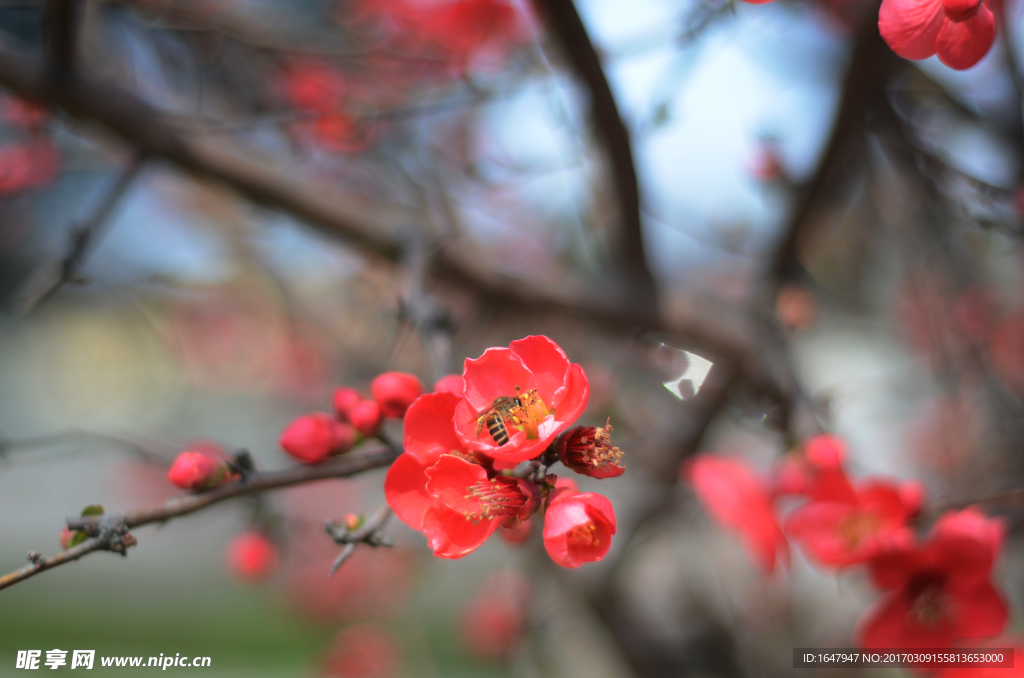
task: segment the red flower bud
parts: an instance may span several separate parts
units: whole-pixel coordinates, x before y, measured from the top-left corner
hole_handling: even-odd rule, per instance
[[[71,542],[74,538],[77,532],[77,531],[69,529],[68,527],[64,527],[60,535],[60,544],[62,548],[66,550],[71,547]]]
[[[400,372],[386,372],[375,378],[370,386],[374,398],[380,406],[383,417],[402,418],[409,407],[423,392],[423,386],[420,380],[412,374]]]
[[[333,406],[339,417],[343,420],[350,421],[350,415],[351,411],[354,407],[365,399],[357,390],[346,387],[342,387],[335,390],[333,396]]]
[[[498,532],[504,540],[510,544],[519,544],[529,539],[533,531],[533,522],[530,518],[519,523],[514,527],[501,527]]]
[[[263,580],[270,576],[276,569],[278,561],[277,549],[269,539],[261,534],[252,532],[242,534],[234,538],[228,546],[226,554],[226,562],[228,570],[233,574],[244,581],[255,582]]]
[[[185,451],[178,456],[168,472],[168,479],[177,486],[183,489],[199,490],[214,487],[230,477],[230,469],[225,461],[205,452]]]
[[[563,465],[579,473],[599,479],[620,476],[626,468],[618,463],[624,455],[620,449],[610,444],[611,425],[606,424],[605,428],[577,426],[560,435],[556,443],[557,454]]]
[[[381,409],[377,402],[373,400],[365,400],[358,403],[349,410],[349,419],[358,431],[365,436],[371,436],[376,433],[380,425],[382,417]]]
[[[328,414],[319,412],[301,416],[291,422],[281,434],[280,445],[287,452],[304,463],[316,463],[331,455],[341,454],[350,450],[355,441],[356,431],[351,425],[339,422]]]
[[[464,382],[460,374],[452,374],[441,378],[434,385],[434,393],[446,392],[460,396],[464,395]]]

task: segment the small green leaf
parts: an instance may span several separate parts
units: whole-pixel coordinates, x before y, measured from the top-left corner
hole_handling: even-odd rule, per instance
[[[103,506],[97,504],[95,505],[90,505],[84,508],[81,514],[82,517],[97,515],[103,515],[104,511]]]
[[[69,548],[77,545],[83,542],[87,539],[87,535],[85,531],[81,530],[76,530],[74,535],[69,543]]]

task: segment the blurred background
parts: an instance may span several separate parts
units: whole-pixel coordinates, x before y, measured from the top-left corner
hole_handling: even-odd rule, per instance
[[[538,0],[537,5],[490,0],[0,0],[0,496],[0,571],[20,569],[29,550],[56,553],[64,519],[97,502],[113,512],[155,504],[181,493],[165,477],[177,452],[200,443],[250,451],[263,470],[290,466],[276,439],[294,416],[329,409],[334,387],[360,388],[385,369],[413,372],[429,386],[485,350],[531,334],[548,334],[588,373],[592,396],[583,424],[612,424],[628,470],[618,479],[580,482],[612,499],[620,527],[607,559],[575,570],[558,570],[545,556],[538,531],[514,545],[496,537],[461,561],[433,559],[422,536],[393,519],[394,549],[360,548],[333,578],[325,576],[338,549],[323,532],[323,521],[380,507],[384,470],[240,499],[158,526],[140,528],[127,558],[101,552],[0,592],[0,676],[13,675],[17,650],[95,649],[98,655],[206,655],[208,676],[789,676],[793,647],[848,646],[858,618],[875,595],[861,570],[835,576],[794,555],[792,567],[766,577],[678,480],[678,466],[695,452],[730,452],[764,469],[819,427],[847,440],[852,473],[922,481],[937,505],[1024,487],[1024,294],[1022,238],[1020,2],[1003,4],[995,47],[967,72],[896,58],[878,36],[873,0],[782,0],[763,6],[708,0]],[[227,544],[256,525],[271,532],[279,565],[263,582],[244,582],[225,561]],[[997,578],[1014,611],[1024,594],[1018,512],[1001,504],[1012,530]],[[802,669],[801,675],[856,674]]]

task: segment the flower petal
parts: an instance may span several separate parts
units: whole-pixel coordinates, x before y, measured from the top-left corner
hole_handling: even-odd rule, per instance
[[[511,342],[509,349],[521,359],[522,363],[536,378],[535,386],[538,390],[538,395],[547,403],[553,404],[555,391],[563,386],[566,373],[570,366],[570,362],[560,347],[548,337],[541,335],[533,335]]]
[[[879,29],[883,38],[894,52],[905,59],[925,59],[936,53],[936,39],[943,25],[944,17],[941,0],[883,0],[879,12]]]
[[[537,381],[532,372],[524,366],[523,362],[514,352],[507,348],[488,348],[479,359],[465,359],[464,366],[465,398],[471,409],[477,413],[483,412],[491,406],[495,399],[501,396],[516,396],[515,386],[519,386],[521,393],[537,387]]]
[[[965,70],[977,64],[989,51],[994,41],[995,33],[995,24],[992,12],[982,4],[974,16],[964,22],[954,22],[947,19],[943,21],[936,40],[936,50],[940,61],[951,68],[958,70]]]
[[[384,485],[385,494],[388,503],[402,521],[417,530],[423,530],[425,516],[433,501],[426,489],[427,480],[426,468],[418,458],[410,454],[404,453],[393,462],[388,471]]]
[[[453,420],[456,407],[462,400],[459,396],[447,392],[424,394],[411,405],[405,415],[405,424],[403,445],[406,453],[415,456],[427,467],[436,461],[439,454],[462,447],[455,433]]]
[[[483,544],[486,540],[499,526],[499,520],[484,520],[476,522],[468,520],[465,516],[445,508],[437,511],[438,517],[436,526],[427,535],[429,544],[437,557],[454,559],[468,554]]]
[[[1000,595],[990,583],[986,581],[973,590],[956,595],[958,621],[957,636],[963,638],[975,638],[993,636],[1002,632],[1007,620],[1008,613],[1006,605]]]

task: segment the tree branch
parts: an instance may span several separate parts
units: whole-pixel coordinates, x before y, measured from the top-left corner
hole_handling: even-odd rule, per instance
[[[52,297],[62,285],[78,280],[80,270],[89,251],[101,235],[115,208],[136,178],[144,163],[144,156],[137,154],[130,161],[90,218],[82,224],[71,230],[66,254],[55,266],[44,269],[27,283],[22,293],[19,307],[24,314],[30,312]]]
[[[103,533],[111,528],[123,526],[125,530],[157,522],[163,522],[193,513],[230,499],[328,478],[345,478],[373,469],[389,466],[402,451],[390,446],[363,454],[343,456],[321,464],[295,467],[277,471],[252,473],[240,479],[201,493],[172,498],[163,505],[133,510],[127,513],[69,518],[66,525],[72,530],[86,530],[90,537],[85,542],[37,563],[0,577],[0,590],[27,579],[42,571],[73,561],[96,550],[110,549],[110,538]]]
[[[598,136],[607,154],[620,204],[621,222],[613,254],[621,262],[627,288],[627,297],[637,302],[654,306],[656,299],[656,286],[645,257],[642,230],[639,188],[629,135],[606,77],[599,57],[572,0],[539,0],[539,4],[546,15],[548,26],[574,69],[587,86],[591,96],[591,114]]]
[[[44,14],[44,29],[47,58],[47,74],[52,82],[57,83],[71,79],[74,75],[74,60],[77,46],[78,0],[49,0]]]

